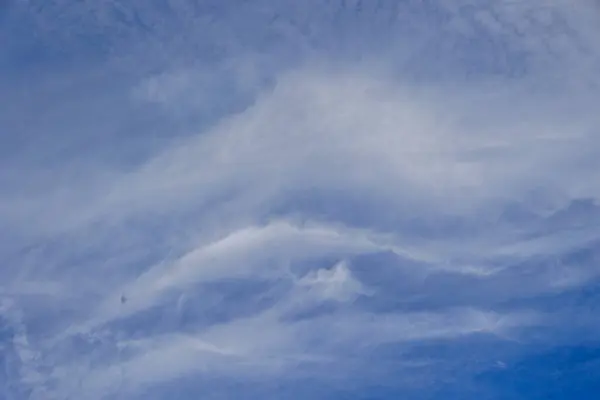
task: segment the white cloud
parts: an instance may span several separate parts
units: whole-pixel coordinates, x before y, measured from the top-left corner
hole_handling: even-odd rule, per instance
[[[238,278],[245,279],[276,278],[285,277],[287,263],[292,260],[311,257],[343,256],[387,249],[384,245],[374,242],[362,235],[360,231],[338,231],[327,226],[298,227],[283,221],[276,221],[263,227],[249,227],[233,232],[222,239],[199,246],[172,263],[160,264],[150,269],[133,282],[126,284],[115,292],[111,292],[98,312],[92,319],[100,318],[100,322],[104,322],[108,319],[123,317],[155,305],[168,293],[174,291],[187,291],[201,283],[217,282],[224,279]],[[127,298],[126,304],[119,304],[118,300],[122,294]]]
[[[535,315],[504,315],[467,309],[456,309],[442,314],[424,313],[377,315],[353,312],[288,323],[270,311],[247,319],[241,319],[212,327],[206,331],[190,335],[172,335],[152,338],[132,349],[126,342],[124,347],[134,351],[131,356],[116,360],[114,364],[87,371],[81,386],[87,393],[108,394],[121,390],[132,395],[147,387],[194,374],[202,374],[207,377],[222,376],[247,377],[276,379],[281,375],[307,364],[315,371],[322,373],[333,363],[365,353],[379,346],[397,344],[406,346],[412,342],[435,339],[445,340],[476,333],[500,334],[514,327],[537,323]]]
[[[559,1],[541,2],[441,2],[450,23],[412,40],[399,39],[392,48],[351,63],[315,53],[300,64],[264,56],[241,53],[215,63],[179,62],[153,76],[129,71],[136,79],[120,78],[104,89],[112,74],[92,79],[82,72],[53,90],[42,90],[30,103],[42,111],[36,121],[19,121],[0,111],[11,129],[32,135],[28,147],[0,164],[0,226],[15,236],[0,246],[9,262],[0,276],[0,300],[9,299],[16,314],[9,322],[20,329],[14,344],[23,365],[22,380],[38,388],[37,398],[52,398],[48,388],[55,379],[57,396],[101,397],[120,390],[132,392],[194,374],[237,379],[296,374],[303,364],[313,365],[318,379],[327,379],[319,366],[334,362],[343,370],[345,357],[374,354],[381,345],[406,349],[430,341],[452,342],[476,333],[501,338],[519,337],[522,328],[545,328],[551,337],[552,325],[529,299],[559,293],[590,283],[599,276],[591,255],[577,257],[577,251],[597,243],[595,208],[570,209],[575,199],[600,197],[595,76],[592,69],[600,61],[590,3],[577,8]],[[483,48],[529,71],[511,78],[488,71],[470,79],[457,76],[468,51],[463,38],[491,40],[477,45],[472,57],[484,64]],[[317,27],[305,5],[296,5],[297,15],[277,14],[283,32],[308,31],[297,40],[307,45]],[[448,69],[445,77],[415,79],[415,66]],[[374,3],[364,5],[369,20],[389,14]],[[351,7],[334,14],[341,26],[356,10]],[[27,101],[21,99],[10,107],[28,115]],[[103,345],[120,349],[95,360]],[[566,222],[577,213],[584,214],[578,227]],[[453,43],[463,46],[452,51],[442,48]],[[164,138],[148,144],[151,133]],[[356,25],[356,31],[367,34],[368,27]],[[143,132],[129,143],[122,138]],[[532,60],[517,59],[525,52]]]
[[[307,287],[309,292],[317,297],[325,300],[330,299],[337,301],[347,301],[352,300],[360,295],[366,295],[370,293],[358,280],[353,277],[345,262],[341,261],[336,264],[330,269],[319,269],[311,272],[299,280],[298,283],[301,287]]]

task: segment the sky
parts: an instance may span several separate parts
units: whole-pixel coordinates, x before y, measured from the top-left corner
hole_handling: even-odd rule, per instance
[[[5,0],[0,11],[0,400],[192,399],[283,399],[298,400],[479,399],[484,400],[595,399],[600,392],[600,157],[600,2],[587,0]]]

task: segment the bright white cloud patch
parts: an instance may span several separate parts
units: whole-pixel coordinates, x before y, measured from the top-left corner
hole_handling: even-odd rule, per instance
[[[499,365],[507,366],[531,345],[580,344],[600,330],[577,295],[597,286],[600,177],[596,68],[600,63],[596,41],[600,11],[593,2],[570,3],[555,1],[328,2],[309,4],[285,1],[208,5],[187,1],[112,3],[74,5],[57,0],[40,10],[25,2],[10,4],[1,32],[19,33],[22,25],[41,35],[9,40],[9,56],[0,58],[2,99],[11,99],[0,113],[0,157],[0,249],[0,357],[7,372],[0,376],[0,398],[25,399],[173,398],[176,388],[201,385],[209,398],[236,398],[236,384],[261,397],[288,398],[283,388],[311,387],[314,392],[293,391],[295,398],[333,398],[335,391],[381,386],[409,396],[410,390],[433,391],[452,378],[466,388],[473,376]],[[39,61],[25,61],[34,48]],[[25,90],[16,88],[20,80],[30,81]]]
[[[363,287],[360,281],[355,279],[344,262],[339,262],[330,269],[319,269],[311,272],[299,281],[299,285],[306,288],[312,294],[325,300],[346,301],[354,300],[356,296],[370,293]]]

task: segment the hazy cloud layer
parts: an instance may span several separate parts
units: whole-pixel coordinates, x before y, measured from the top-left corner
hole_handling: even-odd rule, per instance
[[[345,398],[397,398],[445,398],[460,387],[459,398],[501,398],[486,377],[509,369],[540,349],[591,344],[600,330],[592,311],[597,305],[600,204],[598,86],[600,7],[592,1],[379,1],[239,2],[185,1],[13,1],[0,10],[0,72],[0,194],[0,363],[0,396],[8,399],[195,398]]]

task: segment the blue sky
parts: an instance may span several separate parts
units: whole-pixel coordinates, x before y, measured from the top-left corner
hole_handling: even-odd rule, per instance
[[[592,0],[282,1],[105,0],[9,0],[0,7],[0,399],[6,399],[433,399],[595,399],[600,391],[600,324],[596,315],[600,302],[600,194],[599,127],[600,6]]]

